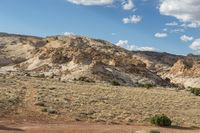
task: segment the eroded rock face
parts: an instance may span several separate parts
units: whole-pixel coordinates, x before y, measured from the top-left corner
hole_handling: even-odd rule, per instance
[[[173,82],[177,83],[182,84],[187,87],[200,87],[200,65],[197,60],[192,59],[188,60],[187,57],[183,60],[178,60],[172,67],[169,72],[168,74],[167,72],[167,76],[171,78]]]
[[[189,70],[191,68],[192,64],[190,64],[183,60],[178,60],[172,67],[170,71],[170,74],[177,75],[177,76],[180,75],[185,75]]]
[[[199,68],[200,56],[190,54],[186,56],[182,56],[165,53],[150,52],[134,51],[133,54],[136,58],[141,60],[146,63],[147,68],[152,72],[156,73],[158,75],[164,79],[166,79],[176,84],[180,84],[185,86],[186,87],[190,86],[193,87],[200,87],[200,70]]]
[[[2,65],[3,63],[5,67],[2,67],[1,70],[7,70],[4,68],[9,65],[11,70],[13,66],[13,71],[26,71],[40,73],[44,73],[44,75],[55,75],[62,80],[72,80],[76,78],[83,77],[88,77],[97,81],[102,82],[100,81],[109,82],[115,80],[123,84],[129,85],[133,85],[136,83],[149,83],[163,85],[163,84],[167,85],[168,84],[157,75],[146,68],[146,64],[141,60],[134,57],[131,52],[116,46],[108,42],[101,40],[77,36],[55,36],[44,38],[31,37],[27,36],[11,35],[7,34],[0,37],[0,42],[3,44],[1,49],[2,53],[1,55],[8,59],[5,63],[5,59],[1,59]],[[17,57],[18,61],[13,61],[13,56]]]
[[[199,61],[200,57],[191,55],[187,56],[179,56],[166,53],[147,52],[135,51],[132,52],[116,46],[106,41],[73,35],[67,36],[54,36],[43,38],[27,36],[4,34],[0,34],[0,72],[9,70],[10,71],[30,72],[43,74],[48,77],[52,77],[55,76],[62,80],[72,80],[77,79],[80,77],[87,77],[99,82],[110,82],[115,80],[122,84],[129,85],[133,85],[137,83],[145,84],[147,83],[159,85],[169,85],[170,80],[176,83],[180,83],[184,84],[188,82],[199,85],[197,80],[200,75],[199,66]],[[163,80],[167,78],[169,80]],[[180,80],[175,80],[179,78]]]

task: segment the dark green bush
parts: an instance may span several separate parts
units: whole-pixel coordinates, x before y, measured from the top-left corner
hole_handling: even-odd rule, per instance
[[[163,115],[157,115],[153,116],[150,120],[152,125],[153,124],[158,126],[162,126],[167,127],[171,126],[172,120],[171,122],[170,117],[169,119],[166,115],[162,114]]]
[[[137,87],[145,88],[149,89],[155,87],[155,85],[148,83],[146,84],[138,84]]]
[[[120,83],[114,80],[110,83],[115,86],[120,86]]]
[[[165,81],[168,81],[166,82],[171,83],[171,79],[167,77],[166,79],[165,77]]]
[[[150,132],[148,133],[160,133],[160,131],[156,130],[150,130]]]
[[[77,79],[73,79],[76,80],[90,83],[94,83],[96,81],[89,79],[91,78],[86,77],[82,76],[84,77],[80,77]]]
[[[50,114],[57,114],[58,112],[54,109],[49,109],[46,111]]]
[[[200,96],[200,88],[190,88],[190,92],[197,96]]]
[[[148,89],[153,88],[155,86],[152,84],[145,84],[144,87]]]
[[[86,77],[79,77],[78,80],[81,81],[85,81],[89,79]]]

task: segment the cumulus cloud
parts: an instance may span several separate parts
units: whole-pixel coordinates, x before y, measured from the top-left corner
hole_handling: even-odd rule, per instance
[[[161,0],[159,9],[161,14],[163,15],[172,16],[176,18],[182,22],[186,24],[186,26],[195,28],[196,27],[200,27],[200,0]]]
[[[200,25],[197,23],[188,23],[190,24],[183,23],[181,26],[185,28],[196,28],[200,27]]]
[[[127,0],[127,2],[123,5],[123,9],[126,10],[130,10],[134,8],[134,5],[133,0]]]
[[[154,35],[156,38],[164,38],[168,36],[168,34],[166,33],[159,33],[159,32]]]
[[[174,21],[172,22],[164,24],[167,26],[178,26],[178,23]]]
[[[74,3],[72,4],[83,5],[89,6],[92,5],[109,5],[113,3],[113,0],[66,0],[69,2]]]
[[[129,46],[128,41],[129,40],[120,40],[115,44],[118,46],[122,47],[126,47],[128,44]]]
[[[117,34],[118,33],[113,33],[115,32],[111,33],[112,36],[116,36]]]
[[[125,18],[123,18],[122,22],[125,24],[129,24],[130,23],[135,24],[139,23],[142,19],[142,17],[140,16],[135,15]]]
[[[182,28],[174,28],[176,29],[171,29],[170,32],[173,33],[177,33],[184,32],[186,31]]]
[[[200,52],[200,38],[197,39],[193,41],[193,42],[189,47],[193,50]]]
[[[185,42],[192,41],[194,38],[192,36],[182,35],[180,38],[181,40]]]
[[[110,5],[114,3],[115,2],[121,2],[124,10],[130,10],[134,8],[135,6],[133,0],[65,0],[68,2],[79,5],[91,6],[94,5]]]
[[[106,5],[108,6],[112,6],[116,3],[120,3],[123,9],[128,11],[130,10],[134,10],[135,12],[135,6],[133,0],[65,0],[68,2],[79,5],[90,6],[102,6]],[[126,24],[130,23],[135,24],[140,22],[142,18],[142,17],[134,15],[129,17],[123,18],[123,23]],[[147,0],[143,0],[145,1]]]
[[[140,47],[136,45],[130,45],[128,41],[129,40],[119,40],[117,44],[116,42],[116,45],[124,48],[128,50],[132,51],[136,50],[134,51],[156,51],[156,49],[152,47]]]
[[[65,32],[64,35],[67,36],[72,35],[76,35],[74,33],[70,32]]]
[[[166,28],[164,28],[163,31],[166,32],[169,30]]]

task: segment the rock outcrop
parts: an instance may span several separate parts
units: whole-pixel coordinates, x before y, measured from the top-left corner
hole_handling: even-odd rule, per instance
[[[174,64],[169,72],[168,74],[167,72],[167,76],[171,78],[173,82],[177,83],[182,84],[187,87],[200,87],[200,64],[197,60],[187,59],[187,57],[186,56],[185,60],[179,60]]]
[[[111,82],[115,80],[121,84],[128,85],[144,84],[169,85],[171,80],[173,83],[184,84],[185,86],[200,87],[200,62],[200,57],[191,54],[187,56],[181,56],[164,53],[151,52],[133,51],[129,51],[103,40],[95,39],[75,35],[63,36],[52,36],[44,38],[28,36],[0,33],[0,73],[13,72],[17,72],[30,73],[34,75],[43,75],[46,77],[56,78],[65,81],[69,81],[77,79],[81,77],[86,77],[87,79],[91,79],[97,82]]]
[[[164,80],[159,76],[155,73],[151,71],[146,67],[146,63],[139,59],[133,56],[132,52],[126,50],[122,48],[116,46],[108,42],[101,40],[78,36],[73,35],[67,36],[55,36],[44,38],[26,36],[12,35],[7,34],[0,37],[1,47],[1,63],[1,67],[0,71],[4,70],[9,71],[32,72],[41,74],[41,73],[48,77],[48,76],[52,77],[52,75],[59,78],[61,80],[65,81],[77,79],[81,77],[87,77],[98,82],[110,82],[115,80],[121,84],[127,85],[144,84],[169,85],[169,83]]]

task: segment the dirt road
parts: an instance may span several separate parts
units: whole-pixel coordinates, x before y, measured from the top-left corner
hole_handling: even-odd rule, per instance
[[[156,127],[142,126],[138,126],[118,125],[102,125],[92,124],[78,123],[72,124],[32,124],[12,125],[0,125],[0,133],[21,133],[19,132],[26,133],[149,133],[150,130],[157,130],[161,132],[162,133],[200,133],[200,130],[191,129],[187,128],[162,128]]]

